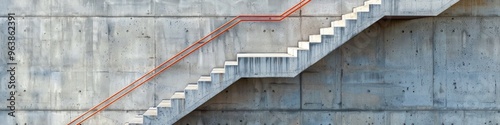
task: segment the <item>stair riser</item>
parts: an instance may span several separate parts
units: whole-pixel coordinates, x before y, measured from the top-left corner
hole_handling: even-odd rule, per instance
[[[151,124],[152,121],[157,121],[158,119],[158,117],[144,116],[143,117],[143,123],[144,125],[148,125]]]
[[[185,90],[185,106],[189,106],[191,105],[198,100],[201,96],[201,92],[197,90]]]
[[[238,69],[238,65],[226,65],[225,68],[226,69],[223,77],[223,80],[233,79],[240,78],[240,75]]]
[[[198,84],[198,91],[197,93],[201,95],[205,95],[211,93],[212,90],[213,92],[213,88],[217,87],[214,85],[212,85],[212,82],[206,81],[199,81]]]
[[[220,84],[224,79],[225,74],[213,73],[210,74],[212,84],[216,84],[212,86],[214,87],[218,87],[222,85]]]
[[[158,111],[157,119],[163,119],[167,117],[169,115],[173,113],[170,113],[170,111],[171,107],[157,107],[157,113]]]
[[[296,64],[297,58],[283,57],[264,57],[266,58],[259,57],[251,58],[246,57],[244,58],[238,58],[239,63],[240,65],[238,68],[239,73],[244,77],[263,77],[267,76],[286,77],[295,77],[290,75],[291,74],[295,74],[297,65]]]
[[[172,99],[171,102],[172,108],[167,109],[169,110],[168,112],[170,113],[166,116],[173,116],[179,114],[184,111],[185,107],[185,100],[183,99]]]

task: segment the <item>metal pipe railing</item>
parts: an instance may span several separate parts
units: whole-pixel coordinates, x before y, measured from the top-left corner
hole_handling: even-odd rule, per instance
[[[277,22],[281,21],[295,12],[310,2],[312,0],[301,0],[300,2],[287,10],[280,15],[240,15],[236,17],[225,23],[210,33],[186,48],[169,59],[148,72],[142,76],[120,90],[88,110],[71,121],[67,124],[70,125],[76,122],[76,125],[80,125],[84,122],[98,113],[102,111],[134,90],[144,84],[151,80],[180,61],[199,49],[210,42],[229,30],[241,22]]]

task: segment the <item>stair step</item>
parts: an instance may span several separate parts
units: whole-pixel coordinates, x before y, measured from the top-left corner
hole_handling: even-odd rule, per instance
[[[309,35],[309,42],[312,43],[321,43],[321,39],[323,39],[321,37],[323,36],[320,35]]]
[[[369,12],[369,6],[368,4],[366,5],[357,7],[356,6],[353,10],[354,13],[361,12]]]
[[[381,0],[368,0],[370,1],[365,1],[363,6],[360,6],[353,8],[353,13],[345,14],[341,17],[348,19],[351,18],[351,19],[353,18],[357,18],[357,14],[355,13],[362,12],[368,12],[370,11],[369,6],[370,5],[375,4],[379,4],[379,5],[381,4]]]
[[[163,100],[159,103],[161,104],[158,104],[156,108],[157,108],[157,111],[158,117],[164,117],[168,115],[170,115],[170,111],[172,108],[172,104],[170,99],[165,99],[167,100]]]
[[[329,27],[325,28],[321,28],[320,30],[320,34],[323,35],[334,35],[334,28],[332,27]]]
[[[202,92],[202,93],[206,93],[210,92],[210,90],[214,87],[216,86],[211,83],[212,79],[211,81],[211,76],[201,76],[199,79],[197,85],[198,83],[199,90],[203,91]]]
[[[210,73],[225,73],[225,68],[216,68],[212,69],[212,72]]]
[[[211,81],[211,77],[209,76],[201,76],[198,81]]]
[[[141,115],[144,117],[142,117],[144,121],[143,122],[144,124],[148,124],[149,122],[153,120],[158,119],[158,112],[156,107],[151,107],[147,110],[145,111],[147,112],[143,112],[145,113]]]
[[[190,83],[190,85],[189,83],[185,89],[185,106],[189,106],[193,104],[197,101],[198,101],[198,100],[200,96],[200,92],[198,91],[198,87],[197,83]]]
[[[345,20],[349,20],[347,19],[352,20],[353,20],[357,19],[357,12],[355,12],[351,13],[342,15],[342,19]]]
[[[156,107],[151,107],[144,113],[143,114],[143,120],[150,121],[154,119],[157,119],[158,118],[158,114],[157,109]],[[148,123],[146,122],[142,121],[146,124]]]
[[[225,61],[225,64],[223,65],[238,65],[238,62],[236,61]]]
[[[142,115],[147,116],[157,116],[157,108],[155,107],[151,107]]]
[[[184,99],[185,97],[184,92],[175,92],[174,95],[172,95],[171,99]]]
[[[299,50],[310,50],[308,49],[297,47],[289,47],[287,48],[288,50],[288,54],[293,55],[295,57],[296,57]]]
[[[307,41],[300,41],[299,43],[298,41],[298,46],[301,48],[308,49],[309,51],[310,47],[310,43]]]
[[[346,25],[346,21],[344,20],[340,20],[332,22],[331,26],[332,24],[332,27],[345,27]]]
[[[197,83],[191,83],[187,85],[185,89],[186,90],[198,90],[198,86]]]
[[[162,108],[171,107],[171,100],[167,99],[169,100],[162,100],[157,107],[158,108]]]
[[[238,78],[238,62],[236,61],[226,61],[224,66],[225,72],[223,76],[224,76],[224,80],[226,80],[234,78]],[[219,81],[221,81],[220,79]]]
[[[238,58],[243,57],[293,57],[293,56],[287,53],[244,53],[240,54],[237,54],[237,56]]]
[[[171,98],[171,105],[172,107],[168,109],[170,110],[169,112],[170,114],[168,115],[173,115],[181,113],[183,110],[184,112],[185,104],[185,94],[184,92],[178,91],[179,92],[175,92],[173,96]]]
[[[364,2],[365,5],[374,4],[382,4],[382,1],[380,0],[369,0]]]
[[[230,74],[225,74],[225,68],[214,68],[210,74],[211,80],[212,82],[217,83],[223,83],[224,79],[225,76],[228,75],[232,75]],[[200,94],[202,94],[201,92]]]

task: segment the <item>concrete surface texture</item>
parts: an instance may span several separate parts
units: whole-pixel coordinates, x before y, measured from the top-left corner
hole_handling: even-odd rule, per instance
[[[459,125],[482,124],[495,125],[500,123],[500,107],[498,89],[500,61],[498,57],[499,53],[500,29],[498,14],[499,9],[485,9],[500,5],[498,1],[488,1],[462,0],[439,16],[407,20],[384,19],[375,24],[294,78],[253,78],[240,80],[178,122],[179,125],[194,124],[318,124],[326,125],[333,124],[379,124],[410,125],[432,124]]]
[[[20,123],[35,124],[64,124],[118,90],[156,65],[165,60],[234,16],[238,14],[250,14],[281,13],[299,0],[281,1],[202,1],[198,0],[186,1],[173,1],[162,1],[141,2],[133,1],[79,1],[75,2],[61,1],[2,1],[2,12],[12,12],[19,16],[16,20],[18,24],[18,55],[19,60],[18,71],[18,101],[16,105],[19,117],[14,118],[6,117],[1,117],[8,124]],[[328,10],[330,15],[303,17],[297,14],[281,23],[243,23],[204,48],[186,59],[153,81],[143,86],[129,96],[111,106],[109,110],[91,119],[90,124],[120,124],[137,114],[141,114],[150,106],[156,106],[162,99],[170,97],[174,91],[182,90],[187,83],[194,82],[198,79],[200,75],[209,73],[211,68],[217,65],[222,66],[225,60],[235,59],[236,52],[286,51],[286,47],[296,45],[298,40],[307,39],[307,32],[318,32],[319,26],[315,23],[324,21],[329,22],[341,14],[350,11],[352,7],[361,5],[363,1],[336,1],[317,3],[346,7]],[[2,47],[0,53],[4,58],[0,58],[2,64],[7,62],[5,55],[6,48]],[[8,74],[1,71],[2,83],[7,83]],[[155,14],[139,13],[154,10],[145,6],[154,6]],[[0,39],[6,39],[6,31],[1,30]],[[197,9],[209,7],[216,11],[202,11]],[[302,15],[306,15],[306,9],[314,9],[314,7],[307,7],[302,10]],[[3,93],[0,100],[6,100],[9,96]],[[2,92],[7,93],[7,86],[1,86]],[[254,9],[233,8],[237,5]],[[2,107],[2,114],[6,114],[6,107]],[[1,27],[6,27],[6,22],[1,22]],[[242,9],[237,14],[234,9]],[[221,6],[227,6],[233,9],[226,9]],[[8,67],[1,65],[3,70]],[[308,13],[315,13],[315,9]]]
[[[188,86],[183,92],[176,92],[168,102],[170,106],[163,107],[161,102],[158,107],[150,109],[144,113],[144,124],[173,124],[185,115],[201,105],[214,96],[241,78],[258,77],[294,77],[336,48],[350,39],[353,35],[358,33],[372,24],[384,16],[384,7],[379,0],[371,0],[365,2],[363,6],[357,7],[354,10],[355,18],[343,16],[342,20],[333,22],[330,28],[322,28],[319,35],[311,35],[305,45],[300,43],[297,49],[289,48],[287,53],[242,53],[237,54],[237,60],[232,63],[227,62],[223,68],[213,70],[209,77],[201,77],[197,84],[192,85],[192,87]]]
[[[309,81],[306,77],[307,71],[293,79],[267,79],[267,83],[265,79],[243,79],[228,89],[263,88],[273,88],[286,97],[269,94],[276,98],[269,98],[256,89],[241,92],[241,96],[231,95],[232,100],[222,97],[223,93],[186,118],[197,122],[214,123],[238,123],[231,116],[240,116],[248,118],[246,122],[262,118],[279,117],[256,123],[282,123],[289,122],[284,118],[292,118],[300,123],[317,123],[325,119],[335,119],[335,123],[353,124],[366,116],[370,119],[382,119],[378,123],[398,123],[408,121],[428,120],[429,117],[451,123],[459,119],[464,122],[493,123],[498,116],[498,103],[488,99],[497,99],[496,88],[492,86],[497,76],[496,42],[500,41],[498,35],[498,1],[489,0],[463,0],[442,14],[443,18],[428,18],[406,21],[390,21],[388,28],[376,29],[385,36],[378,36],[378,41],[365,43],[366,39],[360,40],[352,39],[350,43],[354,48],[343,47],[324,59],[309,69]],[[57,0],[45,1],[6,1],[0,7],[0,12],[15,12],[18,17],[18,55],[19,61],[17,107],[17,118],[6,117],[7,109],[2,107],[0,120],[7,124],[63,124],[113,93],[156,65],[236,15],[244,13],[251,14],[280,13],[299,0],[275,1],[268,0],[248,1],[204,1],[200,0],[164,1],[61,1]],[[121,124],[137,114],[141,114],[150,106],[155,106],[161,99],[170,97],[174,91],[183,89],[187,83],[194,82],[203,74],[208,74],[211,68],[222,65],[224,60],[236,60],[235,52],[285,52],[287,46],[296,46],[297,41],[307,39],[308,35],[319,33],[319,28],[327,26],[331,21],[348,12],[354,7],[362,4],[363,0],[317,0],[304,8],[301,12],[280,23],[244,23],[193,55],[150,83],[141,88],[96,117],[91,119],[90,124]],[[421,47],[422,58],[411,58],[414,47]],[[2,47],[0,63],[6,64],[5,47]],[[7,83],[7,72],[0,72],[1,83]],[[408,26],[421,29],[423,24],[429,24],[426,29],[408,31]],[[320,91],[325,86],[332,88],[332,94]],[[336,73],[341,71],[339,79],[326,74]],[[1,30],[0,39],[6,39],[6,31]],[[1,85],[0,89],[2,93],[7,93],[6,86]],[[443,87],[443,93],[434,93],[438,87]],[[0,100],[7,100],[7,94],[0,94]],[[404,29],[408,37],[399,37]],[[382,41],[393,36],[396,41]],[[394,83],[399,81],[408,81],[399,86]],[[457,90],[449,80],[456,80]],[[279,81],[290,81],[295,84],[283,84]],[[411,94],[409,86],[416,90],[416,94]],[[397,94],[405,87],[409,88],[402,94]],[[319,96],[332,96],[332,98],[313,98]],[[364,101],[356,97],[372,97]],[[237,113],[222,115],[221,111],[229,114],[232,110]],[[385,54],[392,50],[396,51],[393,55]],[[422,45],[421,41],[426,41],[431,45]],[[1,22],[0,27],[6,27],[6,22]],[[1,70],[7,69],[6,65],[0,65]],[[262,94],[262,96],[248,96],[253,94]],[[413,43],[409,43],[408,38],[414,39]],[[315,83],[308,87],[306,82]],[[370,94],[362,94],[370,89]],[[435,30],[429,35],[429,29]],[[406,71],[408,67],[415,70]],[[0,19],[6,20],[4,15]],[[245,97],[252,98],[245,101]],[[341,62],[330,62],[336,60]]]

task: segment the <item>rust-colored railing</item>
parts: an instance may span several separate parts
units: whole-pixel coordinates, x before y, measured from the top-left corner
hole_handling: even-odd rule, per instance
[[[68,125],[76,124],[77,125],[81,125],[85,121],[102,111],[137,88],[156,77],[161,73],[180,61],[189,55],[213,40],[229,30],[241,22],[277,22],[281,21],[307,4],[312,0],[301,0],[300,2],[289,9],[280,15],[240,15],[232,19],[216,29],[212,32],[202,38],[186,48],[169,59],[145,74],[114,94],[90,109],[85,112],[68,123]]]

